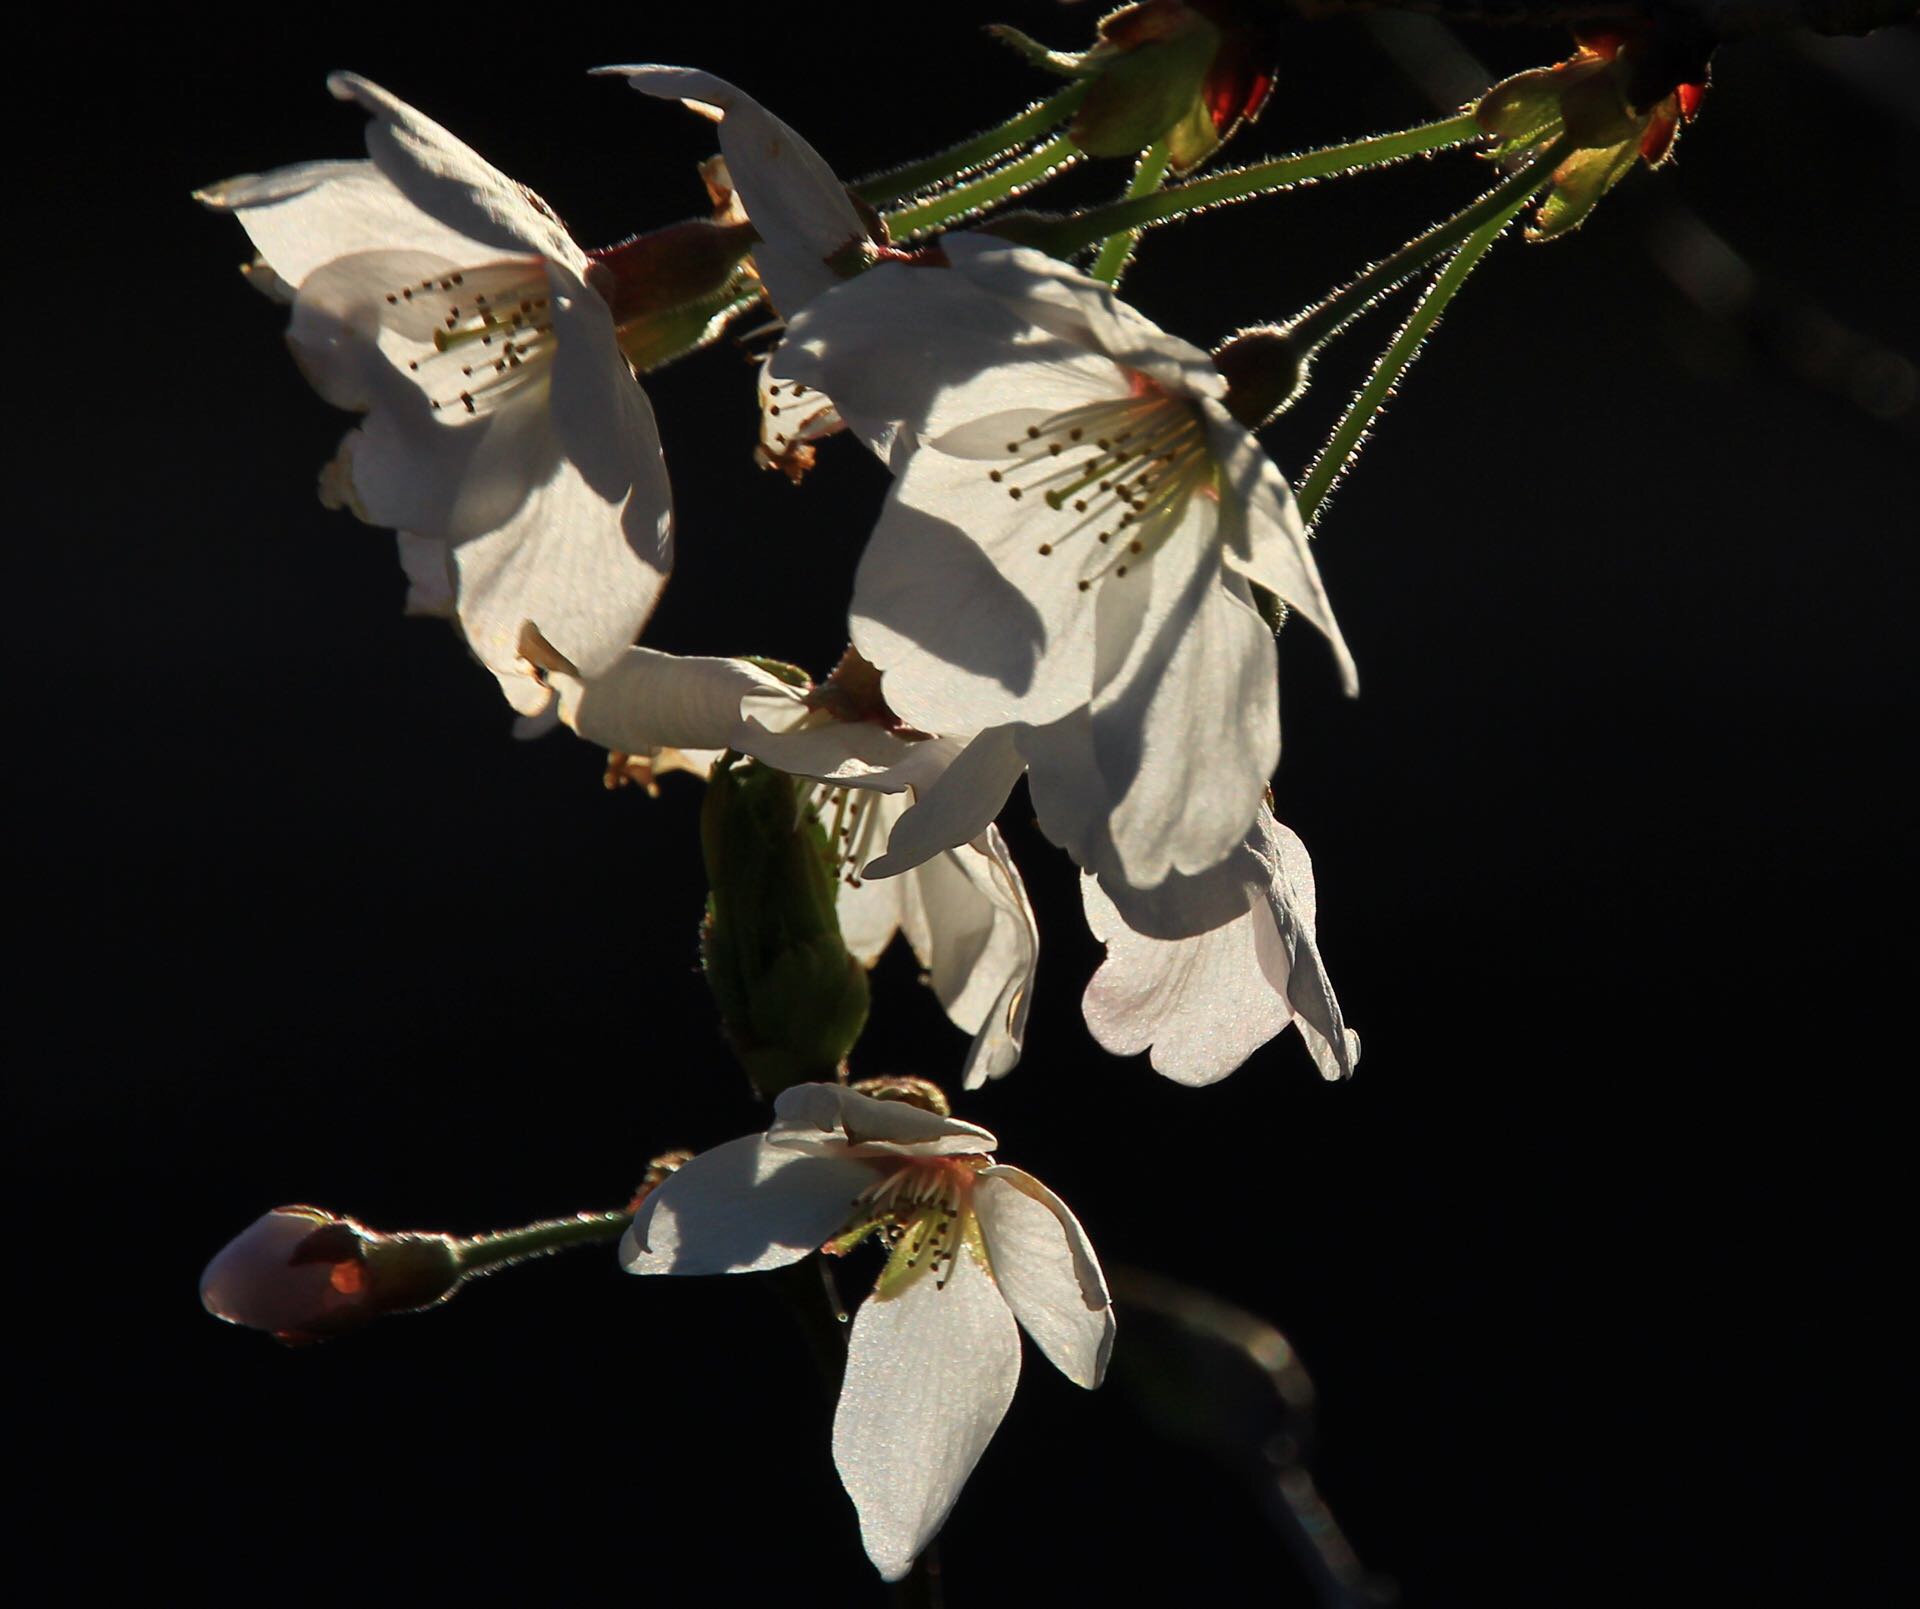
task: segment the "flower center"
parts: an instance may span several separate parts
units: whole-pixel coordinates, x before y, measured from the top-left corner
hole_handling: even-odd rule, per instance
[[[872,1234],[889,1250],[888,1261],[874,1289],[881,1299],[897,1295],[929,1272],[943,1289],[963,1248],[991,1273],[983,1239],[972,1203],[979,1170],[990,1161],[989,1157],[972,1155],[903,1161],[855,1199],[849,1227],[822,1249],[830,1255],[844,1255]]]
[[[529,385],[546,378],[554,349],[549,288],[540,258],[485,264],[410,283],[386,295],[389,323],[434,346],[433,352],[407,363],[435,411],[457,410],[471,416],[490,411]]]
[[[1015,502],[1033,498],[1043,537],[1036,552],[1049,558],[1066,543],[1091,535],[1092,541],[1076,556],[1083,569],[1080,591],[1106,576],[1125,577],[1131,563],[1156,551],[1178,525],[1193,495],[1213,486],[1215,468],[1200,415],[1190,401],[1175,397],[1136,374],[1129,397],[1080,406],[1053,416],[1005,443],[1006,464],[987,473]]]

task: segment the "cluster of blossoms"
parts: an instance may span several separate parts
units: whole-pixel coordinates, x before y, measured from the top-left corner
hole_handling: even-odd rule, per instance
[[[577,245],[549,206],[401,100],[349,74],[329,86],[369,114],[368,160],[316,162],[212,186],[199,199],[238,218],[258,255],[252,279],[291,307],[290,346],[321,396],[362,416],[320,479],[325,499],[396,533],[414,610],[450,615],[517,713],[558,720],[638,775],[753,763],[789,777],[830,850],[841,938],[864,966],[904,933],[951,1020],[974,1039],[962,1079],[969,1090],[1011,1072],[1020,1058],[1039,942],[1030,902],[995,820],[1024,775],[1040,830],[1079,866],[1086,922],[1107,953],[1084,990],[1084,1018],[1098,1043],[1188,1085],[1222,1079],[1292,1023],[1327,1078],[1350,1075],[1358,1055],[1316,947],[1314,873],[1301,841],[1273,816],[1268,785],[1280,758],[1274,599],[1324,636],[1351,691],[1355,674],[1289,487],[1240,418],[1216,362],[1062,261],[989,233],[954,232],[901,251],[799,136],[730,84],[684,68],[614,68],[645,94],[683,100],[718,124],[714,216],[598,252]],[[853,1325],[833,1451],[877,1568],[897,1579],[936,1531],[1008,1405],[1020,1364],[1016,1324],[1076,1384],[1098,1384],[1114,1334],[1100,1266],[1069,1209],[916,1080],[867,1087],[797,1081],[778,1094],[769,1131],[701,1154],[650,1193],[627,1232],[622,1258],[635,1273],[740,1273],[879,1240],[886,1265]],[[761,457],[798,477],[822,440],[841,431],[879,456],[893,477],[852,586],[848,659],[819,684],[754,660],[673,656],[636,644],[673,565],[673,510],[655,422],[635,371],[700,341],[752,304],[771,304],[785,328],[761,375]]]

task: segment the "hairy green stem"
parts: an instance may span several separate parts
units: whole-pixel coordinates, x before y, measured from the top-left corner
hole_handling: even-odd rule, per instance
[[[1117,286],[1130,260],[1139,236],[1139,230],[1125,230],[1109,236],[1103,244],[1090,270],[1090,277],[1112,286]],[[1128,200],[1152,194],[1163,184],[1170,162],[1170,147],[1164,138],[1153,143],[1140,157],[1127,192]]]
[[[629,1209],[596,1213],[584,1212],[565,1219],[545,1220],[517,1228],[452,1241],[452,1247],[463,1275],[480,1275],[532,1257],[545,1256],[574,1246],[617,1241],[633,1218]]]
[[[1550,181],[1553,171],[1573,147],[1571,141],[1562,137],[1464,210],[1432,227],[1284,326],[1304,357],[1372,306],[1379,298],[1462,245],[1493,218],[1512,214]]]
[[[1050,131],[1071,117],[1090,88],[1090,81],[1076,81],[1012,118],[942,152],[862,180],[851,187],[855,195],[871,205],[880,206],[956,178]]]
[[[1081,153],[1069,135],[1061,134],[1019,159],[920,203],[884,215],[890,236],[897,240],[928,232],[958,218],[983,209],[1022,191],[1062,167],[1078,160]]]
[[[1464,114],[1447,120],[1214,174],[1156,192],[1085,210],[1033,231],[1033,243],[1055,256],[1067,257],[1121,231],[1134,231],[1183,217],[1200,209],[1245,200],[1354,171],[1393,164],[1412,157],[1472,142],[1485,134],[1471,114]]]
[[[1303,518],[1311,525],[1360,450],[1374,419],[1444,313],[1446,306],[1491,247],[1531,199],[1521,196],[1485,222],[1457,248],[1408,317],[1349,406],[1297,489],[1297,500]]]

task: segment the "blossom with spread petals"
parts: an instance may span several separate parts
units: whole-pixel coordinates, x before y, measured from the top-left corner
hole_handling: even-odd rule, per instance
[[[1038,933],[1023,881],[993,820],[999,800],[964,833],[927,848],[894,876],[868,873],[917,792],[936,785],[964,746],[947,739],[907,733],[847,706],[836,685],[802,690],[747,660],[686,657],[636,647],[593,682],[554,672],[561,717],[581,735],[622,755],[712,756],[728,748],[815,783],[807,798],[826,832],[840,881],[837,905],[844,943],[865,965],[873,966],[897,933],[904,933],[950,1020],[974,1038],[963,1079],[969,1089],[1010,1072],[1020,1057],[1038,952]]]
[[[1020,1369],[1019,1327],[1073,1383],[1092,1389],[1104,1376],[1115,1330],[1106,1280],[1082,1228],[1063,1202],[1028,1174],[993,1160],[997,1139],[986,1130],[913,1104],[828,1084],[807,1084],[781,1093],[769,1132],[726,1143],[687,1162],[650,1197],[621,1244],[622,1261],[631,1273],[703,1274],[760,1271],[792,1264],[817,1249],[843,1255],[871,1236],[889,1253],[884,1270],[854,1319],[833,1434],[835,1464],[858,1512],[864,1546],[884,1579],[899,1580],[939,1529],[1010,1404]]]
[[[319,161],[228,181],[198,193],[205,205],[236,214],[277,284],[292,291],[291,345],[304,373],[328,402],[366,414],[322,480],[323,495],[398,533],[416,608],[431,613],[452,604],[472,651],[495,673],[516,710],[537,714],[549,697],[522,651],[528,624],[585,675],[604,669],[630,644],[653,608],[671,565],[671,502],[652,412],[631,371],[590,258],[537,195],[502,174],[440,126],[363,78],[336,73],[329,89],[369,111],[368,161]]]
[[[1253,586],[1275,594],[1329,637],[1351,691],[1355,678],[1288,487],[1249,431],[1222,406],[1226,384],[1205,353],[1159,330],[1100,284],[1045,256],[986,237],[961,235],[941,242],[945,266],[884,263],[815,299],[793,319],[775,364],[781,380],[821,392],[863,440],[883,441],[893,425],[896,478],[859,568],[851,612],[854,646],[883,672],[886,698],[902,719],[928,731],[1011,735],[1040,786],[1043,766],[1074,816],[1097,816],[1116,871],[1137,889],[1210,868],[1231,854],[1253,822],[1280,750],[1273,635],[1254,606]],[[1086,764],[1060,765],[1061,744],[1020,737],[1071,722],[1084,726]]]

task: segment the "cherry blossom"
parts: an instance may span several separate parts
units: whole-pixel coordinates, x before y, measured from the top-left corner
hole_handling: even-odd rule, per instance
[[[887,702],[914,726],[941,732],[1041,731],[1073,718],[1084,723],[1091,765],[1061,778],[1101,820],[1118,872],[1139,889],[1219,864],[1249,830],[1280,751],[1273,635],[1255,607],[1253,586],[1275,594],[1329,637],[1350,690],[1355,678],[1289,489],[1254,438],[1222,405],[1226,384],[1205,353],[1160,330],[1098,283],[1043,255],[987,237],[961,235],[942,242],[943,266],[885,263],[814,300],[794,318],[775,364],[779,381],[821,393],[864,440],[883,440],[893,424],[896,479],[860,565],[851,612],[854,646],[884,673]],[[1025,744],[1037,775],[1045,739]]]
[[[634,1274],[705,1274],[761,1271],[786,1266],[819,1249],[842,1256],[872,1237],[888,1254],[876,1286],[855,1315],[833,1433],[835,1465],[856,1508],[867,1553],[885,1580],[901,1579],[944,1521],[1010,1404],[1020,1371],[1020,1328],[1073,1383],[1091,1389],[1103,1378],[1115,1332],[1106,1281],[1083,1229],[1062,1201],[1031,1175],[995,1161],[995,1135],[935,1110],[830,1084],[805,1084],[781,1093],[770,1130],[710,1149],[679,1169],[650,1197],[621,1244],[622,1262]],[[877,1082],[929,1091],[918,1079]]]
[[[203,204],[237,215],[276,283],[293,293],[289,342],[305,375],[328,402],[366,414],[322,479],[323,496],[398,534],[417,612],[455,611],[468,643],[522,714],[538,713],[550,696],[524,653],[527,625],[584,675],[606,668],[632,641],[652,610],[671,566],[671,503],[653,414],[630,369],[590,258],[536,194],[499,172],[446,130],[367,80],[343,72],[328,80],[332,93],[367,110],[370,160],[314,162],[231,180],[198,192]]]

